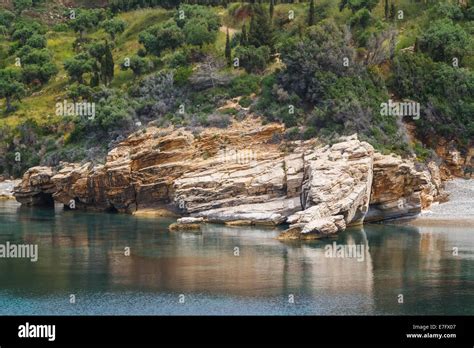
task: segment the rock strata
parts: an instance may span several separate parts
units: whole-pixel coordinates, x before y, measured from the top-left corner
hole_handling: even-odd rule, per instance
[[[350,225],[417,213],[442,197],[442,184],[438,167],[434,164],[419,169],[412,161],[376,153],[371,145],[358,139],[356,135],[342,138],[332,146],[319,144],[317,140],[287,142],[281,140],[285,128],[278,124],[260,125],[256,119],[247,119],[224,130],[209,128],[198,134],[182,129],[151,127],[133,134],[108,153],[106,162],[102,165],[63,163],[57,168],[35,167],[28,170],[13,193],[20,203],[31,205],[46,205],[54,201],[76,209],[88,209],[150,215],[154,211],[161,212],[170,211],[186,217],[177,222],[173,229],[197,227],[204,221],[231,225],[256,224],[273,226],[286,223],[291,227],[280,238],[311,239],[329,236],[343,230]]]
[[[359,141],[355,135],[350,137],[341,138],[341,142],[311,151],[306,154],[301,200],[303,209],[290,216],[288,220],[291,229],[300,228],[302,234],[312,234],[323,237],[345,229],[347,225],[361,223],[368,210],[373,176],[372,172],[374,151],[373,147],[367,143]]]
[[[55,204],[52,196],[57,190],[55,184],[50,180],[53,175],[53,169],[49,167],[43,167],[39,166],[28,169],[25,173],[19,185],[14,188],[14,195],[16,200],[20,203],[27,206],[51,206]]]
[[[386,155],[376,154],[374,158],[374,176],[369,211],[365,219],[366,222],[383,220],[405,216],[415,215],[428,208],[434,201],[442,201],[447,198],[443,188],[443,184],[440,178],[438,167],[434,163],[430,163],[426,168],[418,168],[412,160],[405,160],[392,155]]]
[[[437,140],[437,144],[432,144],[438,157],[443,160],[440,166],[440,175],[443,180],[451,179],[455,177],[473,178],[474,168],[474,147],[471,145],[464,148],[460,151],[454,141],[448,141],[442,138]]]

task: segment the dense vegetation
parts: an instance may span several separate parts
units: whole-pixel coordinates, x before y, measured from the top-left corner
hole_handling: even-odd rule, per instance
[[[0,8],[0,173],[18,176],[28,167],[39,164],[54,165],[60,161],[103,160],[105,153],[121,139],[151,122],[160,126],[172,125],[191,128],[198,135],[200,127],[223,127],[251,112],[265,120],[286,123],[288,139],[305,139],[316,136],[329,142],[344,134],[356,133],[382,151],[424,157],[430,152],[422,146],[434,146],[440,137],[457,142],[461,149],[471,145],[474,138],[474,21],[474,6],[469,2],[422,2],[414,0],[323,0],[298,3],[277,1],[237,2],[218,0],[181,2],[172,0],[110,0],[108,7],[93,6],[95,1],[78,2],[76,8],[63,8],[60,2],[49,0],[14,0],[11,7]],[[419,118],[381,114],[381,104],[390,100],[419,102],[422,110]],[[95,103],[94,115],[73,115],[57,112],[57,104],[64,101]],[[421,143],[408,139],[404,126],[406,122],[414,123]],[[239,107],[225,106],[232,97]]]

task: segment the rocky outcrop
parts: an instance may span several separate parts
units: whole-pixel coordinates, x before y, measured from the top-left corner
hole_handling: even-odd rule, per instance
[[[198,134],[182,129],[149,127],[128,137],[109,153],[103,165],[61,163],[60,168],[35,167],[26,172],[20,185],[15,188],[15,197],[22,203],[32,205],[50,204],[53,199],[69,208],[151,214],[155,210],[162,216],[165,210],[198,219],[189,224],[184,220],[178,222],[172,229],[181,229],[204,222],[225,223],[229,225],[258,224],[275,226],[287,222],[291,228],[280,237],[292,239],[314,239],[334,234],[353,224],[360,224],[368,217],[372,221],[418,212],[429,205],[441,195],[441,180],[435,164],[428,168],[417,168],[413,162],[375,153],[371,145],[358,139],[356,135],[342,138],[337,144],[323,146],[315,140],[287,142],[281,140],[284,127],[278,124],[260,125],[256,119],[248,119],[225,129],[208,128]]]
[[[28,206],[51,206],[55,204],[52,196],[57,190],[51,179],[53,172],[52,168],[39,166],[37,167],[32,167],[26,171],[19,185],[14,188],[14,195],[17,201],[22,204]]]
[[[285,155],[273,138],[281,135],[284,129],[282,125],[272,124],[265,126],[255,127],[255,119],[235,125],[226,130],[206,129],[200,135],[181,129],[161,129],[154,127],[133,134],[110,152],[104,165],[62,163],[58,169],[38,167],[30,169],[24,176],[21,184],[15,190],[15,195],[21,203],[29,199],[32,204],[42,205],[42,202],[33,200],[37,192],[45,192],[53,196],[55,201],[67,206],[74,200],[76,208],[100,210],[112,210],[131,213],[144,210],[164,208],[177,211],[183,214],[196,214],[224,207],[235,207],[239,204],[254,204],[266,202],[272,199],[280,199],[286,194]],[[292,170],[290,187],[294,197],[298,197],[297,183],[295,183],[295,169],[291,166],[295,159],[290,159],[287,164]],[[39,185],[35,180],[39,170],[46,181]]]
[[[329,236],[345,229],[346,225],[345,220],[343,215],[337,215],[335,216],[330,216],[321,218],[317,218],[311,221],[304,226],[303,227],[296,225],[281,233],[278,237],[278,239],[283,240],[308,240],[317,239]]]
[[[435,201],[442,201],[448,198],[443,190],[443,184],[441,180],[438,167],[432,162],[426,167],[419,165],[417,166],[412,160],[402,159],[393,155],[386,155],[376,154],[374,158],[374,176],[369,211],[365,218],[365,222],[378,221],[405,216],[415,215],[428,208]]]
[[[442,138],[435,144],[435,152],[442,160],[440,167],[440,174],[443,180],[450,179],[454,177],[472,178],[474,171],[474,147],[467,147],[461,153],[453,141],[449,142]]]
[[[200,231],[201,227],[201,224],[206,221],[202,218],[188,217],[185,217],[177,219],[177,222],[170,225],[169,228],[170,231]]]
[[[51,181],[55,186],[56,189],[53,195],[54,200],[61,203],[69,207],[77,205],[79,208],[83,208],[90,204],[93,204],[94,190],[89,189],[88,183],[89,179],[93,174],[93,168],[90,162],[83,165],[70,163],[62,163],[61,168],[55,175],[51,177]]]
[[[305,158],[304,173],[301,198],[303,209],[288,218],[291,231],[300,228],[302,234],[311,234],[315,236],[326,236],[345,229],[347,225],[361,223],[368,209],[371,191],[373,175],[372,173],[374,150],[368,143],[359,141],[356,136],[342,138],[340,143],[307,152]]]

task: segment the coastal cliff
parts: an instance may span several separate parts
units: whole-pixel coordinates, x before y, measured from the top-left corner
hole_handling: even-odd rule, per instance
[[[417,214],[434,202],[446,199],[438,167],[433,162],[426,165],[416,164],[411,160],[377,153],[371,145],[358,139],[357,135],[348,136],[331,145],[325,145],[314,139],[303,141],[283,141],[284,126],[277,124],[260,125],[258,119],[249,118],[226,129],[208,128],[199,133],[182,129],[149,127],[130,136],[109,152],[105,164],[97,165],[90,163],[61,163],[60,168],[32,167],[25,173],[21,182],[13,191],[18,202],[27,205],[51,205],[55,202],[64,204],[65,208],[120,212],[138,214],[170,213],[194,218],[198,221],[243,225],[261,224],[270,225],[289,224],[289,229],[280,235],[280,239],[309,239],[323,237],[343,230],[349,225]]]

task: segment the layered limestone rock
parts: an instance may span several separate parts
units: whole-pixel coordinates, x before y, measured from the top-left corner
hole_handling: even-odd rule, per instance
[[[345,220],[343,215],[335,215],[337,216],[332,216],[314,219],[302,227],[296,225],[281,233],[278,237],[278,239],[283,240],[306,240],[317,239],[327,237],[340,231],[346,228]]]
[[[312,239],[328,236],[345,229],[348,225],[362,223],[367,215],[371,221],[419,212],[439,197],[441,192],[441,177],[437,166],[433,164],[426,169],[418,169],[413,162],[390,156],[379,155],[368,143],[358,140],[356,135],[342,138],[332,146],[318,144],[317,140],[288,142],[281,140],[284,127],[278,124],[260,125],[256,119],[248,119],[223,130],[214,128],[206,129],[199,133],[180,129],[150,127],[132,135],[110,151],[104,165],[62,163],[58,168],[35,167],[26,172],[20,185],[15,188],[14,194],[19,202],[30,205],[52,204],[53,200],[73,209],[89,209],[161,216],[167,211],[198,219],[191,224],[182,219],[172,229],[195,228],[202,222],[215,222],[233,225],[256,224],[270,225],[289,224],[291,229],[281,235],[282,239]]]
[[[82,165],[71,163],[61,163],[61,169],[56,174],[51,177],[51,181],[55,186],[56,189],[53,195],[53,199],[58,202],[62,203],[66,206],[71,207],[76,206],[80,208],[84,208],[88,205],[94,203],[92,197],[94,197],[94,191],[90,189],[87,184],[93,168],[92,163],[87,163]]]
[[[466,148],[461,152],[453,141],[449,142],[442,138],[436,143],[435,150],[436,153],[443,161],[440,166],[440,174],[443,180],[449,179],[456,177],[472,178],[474,171],[474,147],[471,146]]]
[[[251,224],[271,224],[276,225],[285,221],[290,214],[300,209],[299,195],[303,173],[303,167],[295,164],[295,158],[287,158],[277,147],[269,148],[269,151],[260,150],[258,146],[254,146],[251,150],[235,150],[235,154],[243,154],[243,158],[234,158],[234,152],[228,153],[222,152],[217,154],[209,165],[199,170],[186,173],[175,181],[173,187],[175,204],[186,212],[196,216],[204,217],[212,222],[247,221]],[[288,170],[291,183],[288,186]],[[303,157],[302,153],[296,156]]]
[[[382,155],[377,153],[374,158],[374,176],[369,211],[365,218],[366,222],[383,220],[405,216],[415,215],[428,208],[435,201],[442,201],[447,199],[446,193],[443,190],[443,185],[437,165],[433,162],[429,163],[426,168],[418,168],[413,161],[400,158],[393,155]]]
[[[51,180],[53,173],[52,168],[48,167],[37,166],[31,168],[26,171],[19,185],[14,188],[14,195],[16,200],[20,203],[27,206],[50,206],[55,204],[52,196],[55,191],[56,193],[56,187]]]
[[[74,202],[75,208],[118,211],[132,213],[165,208],[185,214],[197,214],[223,207],[235,207],[239,205],[265,203],[272,199],[286,201],[286,184],[285,164],[290,168],[290,190],[292,197],[298,197],[297,161],[293,155],[286,161],[284,152],[279,149],[279,143],[273,140],[282,134],[285,128],[277,123],[259,127],[255,120],[248,120],[225,130],[207,129],[197,135],[182,129],[162,129],[151,127],[132,135],[109,152],[105,165],[62,163],[57,170],[42,167],[30,169],[25,175],[20,186],[15,189],[15,195],[20,202],[41,205],[42,201],[35,199],[40,192],[54,196],[54,200],[67,206]],[[42,186],[36,183],[37,171],[48,173]],[[267,214],[263,211],[257,220],[266,219]],[[294,208],[281,207],[283,212]],[[271,205],[264,209],[273,210]],[[292,207],[293,200],[287,204]]]
[[[345,229],[347,225],[361,223],[368,209],[371,191],[373,175],[372,171],[374,151],[373,147],[367,143],[359,141],[355,135],[350,137],[342,138],[340,143],[318,149],[308,152],[305,157],[305,164],[301,198],[303,209],[290,216],[287,221],[290,225],[290,230],[294,232],[299,228],[302,235],[313,235],[309,238],[324,237]]]

